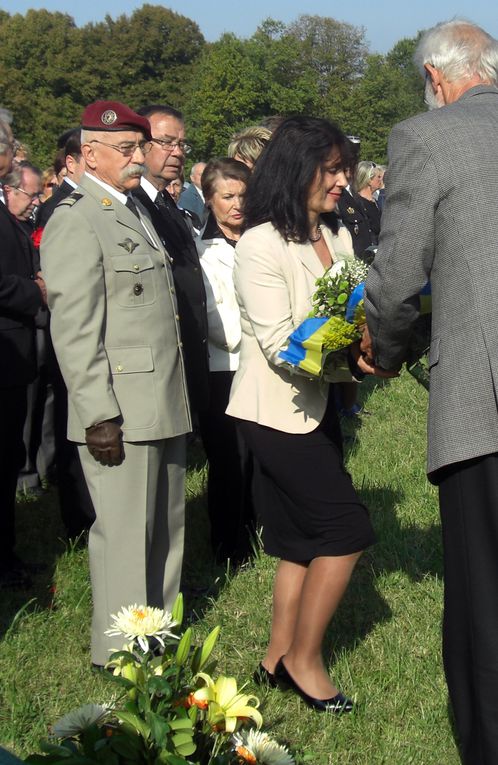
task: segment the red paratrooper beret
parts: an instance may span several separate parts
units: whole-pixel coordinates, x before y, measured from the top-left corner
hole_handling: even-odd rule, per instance
[[[138,114],[124,104],[116,101],[105,101],[101,100],[88,105],[83,112],[81,123],[81,127],[86,130],[105,131],[115,131],[140,130],[144,133],[146,140],[151,140],[151,127],[148,119]]]

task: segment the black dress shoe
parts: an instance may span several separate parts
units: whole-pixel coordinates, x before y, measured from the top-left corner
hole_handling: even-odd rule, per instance
[[[310,696],[303,691],[296,683],[287,670],[281,657],[275,668],[274,678],[277,684],[284,690],[291,689],[301,697],[307,706],[318,711],[336,714],[341,714],[351,712],[353,708],[353,701],[340,693],[328,699],[318,699]]]
[[[253,680],[256,685],[261,686],[268,686],[274,688],[278,687],[278,684],[273,673],[270,672],[260,663],[256,670],[254,671],[253,676]]]

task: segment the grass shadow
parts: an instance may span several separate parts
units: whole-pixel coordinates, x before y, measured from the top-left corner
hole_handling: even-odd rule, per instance
[[[413,523],[406,523],[399,518],[396,509],[403,499],[403,494],[388,487],[363,487],[359,492],[362,499],[370,510],[373,524],[379,541],[374,549],[373,559],[375,571],[379,573],[402,571],[406,573],[412,581],[420,581],[429,575],[439,578],[443,576],[442,541],[439,521],[423,526]]]
[[[53,590],[54,574],[58,559],[65,552],[64,528],[60,519],[56,490],[52,488],[35,497],[28,493],[20,497],[16,507],[16,520],[17,552],[33,571],[30,575],[33,583],[28,588],[0,588],[0,638],[4,636],[18,613],[38,609],[51,608],[53,601]]]

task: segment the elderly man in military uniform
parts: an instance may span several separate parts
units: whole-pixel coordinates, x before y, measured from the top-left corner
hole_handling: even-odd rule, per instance
[[[87,169],[77,189],[57,206],[44,232],[41,249],[52,316],[52,338],[69,394],[68,437],[78,443],[83,469],[97,515],[89,536],[90,567],[93,593],[92,663],[100,667],[107,662],[110,650],[120,649],[120,639],[106,637],[111,615],[127,604],[137,603],[170,608],[179,588],[183,552],[184,522],[185,435],[191,427],[175,295],[169,256],[158,238],[146,210],[133,200],[131,192],[138,187],[151,137],[149,121],[119,102],[98,101],[85,108],[82,121],[82,151]]]

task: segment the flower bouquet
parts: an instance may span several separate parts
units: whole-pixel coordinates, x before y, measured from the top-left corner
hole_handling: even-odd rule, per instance
[[[363,305],[364,281],[368,272],[368,266],[359,260],[349,257],[336,263],[316,282],[316,290],[312,297],[312,310],[310,314],[289,337],[286,346],[279,354],[285,365],[291,372],[322,379],[327,382],[350,381],[352,376],[348,356],[348,350],[351,344],[361,339],[361,327],[365,322],[365,315]]]
[[[286,749],[260,730],[263,722],[257,697],[238,689],[235,678],[222,676],[214,680],[212,675],[216,662],[209,661],[219,633],[219,627],[214,628],[201,645],[194,646],[191,626],[180,634],[184,603],[180,594],[175,603],[171,614],[155,608],[133,605],[112,616],[113,622],[108,635],[122,635],[127,641],[122,650],[112,653],[106,668],[118,691],[112,702],[104,704],[87,704],[68,713],[52,727],[50,740],[41,743],[42,754],[32,754],[25,760],[32,765],[245,765],[294,765],[294,759]]]

